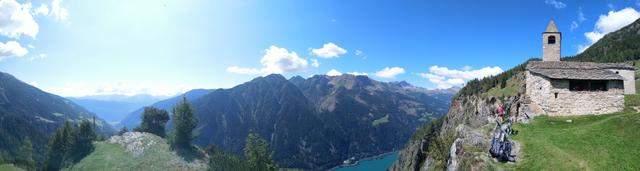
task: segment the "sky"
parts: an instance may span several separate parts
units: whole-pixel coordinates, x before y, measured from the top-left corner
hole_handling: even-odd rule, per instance
[[[542,34],[550,20],[554,20],[562,34],[562,56],[576,55],[607,33],[617,30],[640,18],[640,0],[609,0],[593,1],[571,0],[537,0],[517,1],[513,0],[467,1],[457,0],[435,1],[366,1],[308,1],[286,0],[263,1],[257,0],[111,0],[107,1],[65,0],[0,0],[0,71],[10,73],[25,82],[49,92],[63,96],[75,96],[120,94],[125,95],[148,94],[158,96],[173,95],[196,88],[229,88],[257,77],[273,73],[282,74],[287,78],[297,75],[308,77],[318,74],[337,75],[343,74],[366,75],[379,81],[406,81],[414,85],[434,89],[461,86],[469,80],[494,75],[511,68],[530,58],[540,57],[542,53]]]

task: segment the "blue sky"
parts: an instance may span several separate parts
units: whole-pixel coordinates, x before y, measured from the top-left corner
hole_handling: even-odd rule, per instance
[[[102,94],[138,94],[169,95],[195,88],[227,88],[250,80],[255,77],[271,73],[280,73],[288,77],[299,75],[306,77],[316,74],[325,74],[332,70],[331,74],[355,72],[383,81],[407,81],[418,86],[430,88],[443,88],[461,85],[470,79],[498,73],[521,63],[529,58],[541,56],[541,35],[550,19],[554,19],[563,36],[562,56],[574,55],[604,34],[626,25],[639,17],[640,1],[633,0],[621,1],[538,0],[532,1],[499,0],[491,1],[306,1],[284,0],[269,1],[153,0],[67,1],[59,0],[27,1],[1,0],[0,8],[0,21],[0,71],[9,73],[26,82],[48,91],[65,96],[76,96]]]

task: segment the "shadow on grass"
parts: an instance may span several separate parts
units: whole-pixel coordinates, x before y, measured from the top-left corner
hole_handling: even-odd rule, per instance
[[[191,146],[188,148],[174,147],[173,149],[178,155],[178,156],[182,157],[185,161],[190,162],[197,159],[201,159],[205,158],[205,157],[204,153],[197,148],[193,146]]]

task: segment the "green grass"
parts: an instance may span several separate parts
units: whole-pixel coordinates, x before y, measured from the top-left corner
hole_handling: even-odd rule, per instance
[[[389,115],[387,115],[383,117],[378,119],[374,120],[372,123],[373,126],[377,126],[377,125],[389,122]]]
[[[171,151],[169,146],[164,140],[159,137],[153,137],[154,142],[151,148],[147,148],[142,155],[136,157],[127,151],[122,145],[104,142],[99,142],[95,143],[95,150],[89,155],[73,166],[63,170],[134,170],[138,171],[147,170],[195,170],[190,168],[186,168],[179,160],[180,158],[176,153]]]
[[[0,171],[24,171],[24,169],[20,168],[17,167],[12,164],[0,164]]]
[[[636,80],[635,82],[636,88],[635,86],[636,89],[636,93],[640,93],[640,80]],[[637,75],[636,78],[638,78]]]
[[[605,115],[589,116],[555,117],[541,116],[537,117],[529,124],[515,124],[514,129],[520,132],[513,138],[522,145],[522,150],[516,165],[502,164],[503,167],[519,170],[640,170],[640,125],[640,114],[629,112]]]
[[[490,89],[486,93],[482,94],[486,96],[503,97],[506,97],[513,96],[517,95],[520,90],[521,85],[523,84],[524,78],[523,74],[516,74],[516,75],[508,79],[507,78],[506,86],[503,88],[499,87],[501,86],[499,85]]]
[[[635,94],[633,95],[625,95],[625,106],[640,106],[640,94]]]

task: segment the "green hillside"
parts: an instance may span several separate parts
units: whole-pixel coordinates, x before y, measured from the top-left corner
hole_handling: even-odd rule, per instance
[[[195,156],[204,156],[199,158],[185,157],[179,155],[172,151],[166,141],[160,137],[147,133],[136,133],[127,133],[122,136],[115,136],[105,141],[95,143],[95,151],[74,165],[63,170],[135,170],[139,171],[144,170],[207,170],[208,161],[203,151]],[[189,161],[185,161],[185,158],[194,158]]]
[[[24,171],[24,169],[17,167],[12,164],[0,164],[0,171]]]
[[[640,132],[640,113],[634,112],[627,112],[607,115],[566,117],[552,117],[542,116],[538,117],[530,124],[521,124],[515,125],[514,129],[519,131],[519,134],[513,137],[517,142],[522,142],[523,149],[521,154],[522,160],[517,162],[516,169],[519,170],[640,170],[640,164]]]

